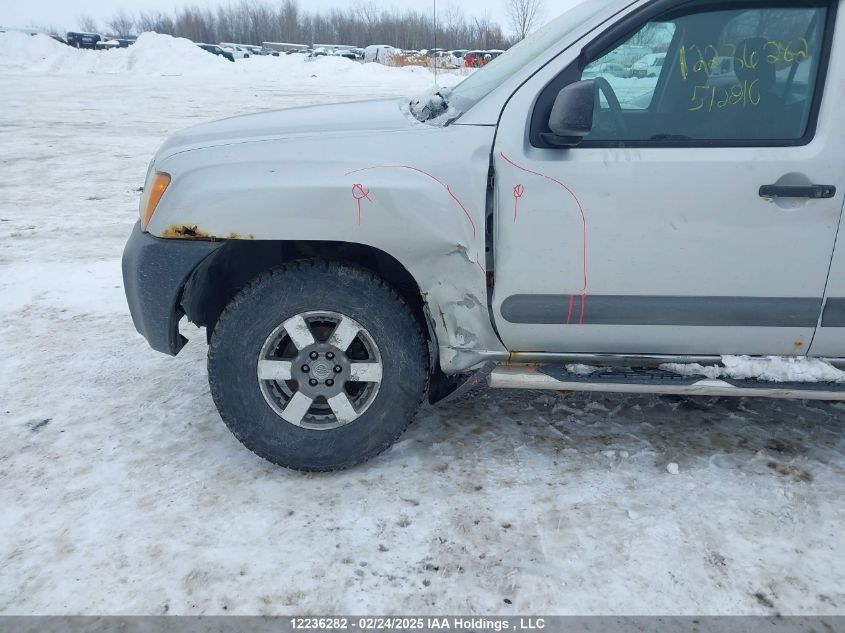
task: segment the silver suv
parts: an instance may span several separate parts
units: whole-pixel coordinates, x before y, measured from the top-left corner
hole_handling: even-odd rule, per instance
[[[458,85],[414,100],[386,100],[263,112],[196,126],[168,138],[149,167],[139,219],[123,255],[126,293],[136,327],[156,350],[176,355],[185,342],[177,327],[182,316],[207,329],[210,390],[225,423],[248,449],[278,464],[306,471],[346,468],[382,452],[402,433],[424,401],[437,402],[484,379],[494,386],[534,388],[843,399],[843,385],[704,377],[658,369],[663,363],[718,365],[722,355],[821,357],[836,363],[845,355],[845,243],[836,237],[843,209],[845,83],[836,0],[636,0],[590,0],[575,7]],[[646,54],[665,56],[652,77],[636,77],[629,67]]]

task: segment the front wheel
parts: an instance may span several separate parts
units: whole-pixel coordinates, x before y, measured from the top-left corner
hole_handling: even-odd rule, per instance
[[[329,471],[350,467],[381,453],[398,439],[416,413],[425,393],[429,371],[427,347],[418,321],[404,300],[391,288],[367,270],[348,265],[307,259],[263,273],[232,300],[218,321],[209,346],[208,369],[211,392],[221,417],[236,437],[254,453],[278,465],[304,471]]]

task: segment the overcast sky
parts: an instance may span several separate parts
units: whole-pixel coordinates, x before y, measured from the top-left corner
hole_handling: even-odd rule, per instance
[[[171,11],[182,6],[216,6],[220,4],[228,4],[228,0],[0,0],[0,25],[10,27],[42,26],[55,28],[60,31],[78,28],[77,17],[82,14],[90,14],[102,27],[115,10],[122,8],[132,11],[156,9]],[[438,10],[442,10],[451,3],[462,7],[467,15],[487,13],[509,31],[505,10],[505,0],[438,0]],[[344,9],[355,5],[354,0],[299,0],[300,8],[316,11],[338,7]],[[381,6],[401,9],[431,7],[431,0],[385,0],[377,3]],[[576,0],[545,0],[545,18],[551,19],[573,4]]]

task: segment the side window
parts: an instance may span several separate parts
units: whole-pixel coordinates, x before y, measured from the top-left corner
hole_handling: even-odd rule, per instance
[[[639,110],[646,109],[651,105],[658,79],[663,70],[669,48],[675,32],[675,24],[670,22],[653,22],[646,25],[624,43],[586,66],[582,74],[583,79],[601,77],[610,82],[623,110]],[[601,93],[602,107],[608,108],[606,96]]]
[[[588,62],[581,73],[581,79],[599,79],[599,92],[593,130],[584,141],[661,141],[794,142],[805,136],[813,109],[829,11],[827,2],[809,0],[731,3],[699,0],[644,24],[634,35]]]

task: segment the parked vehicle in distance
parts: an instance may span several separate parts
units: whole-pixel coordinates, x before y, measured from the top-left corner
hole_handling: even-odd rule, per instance
[[[247,53],[254,56],[279,56],[279,51],[277,51],[267,47],[255,45],[238,44],[239,48],[240,47]]]
[[[505,51],[497,50],[472,50],[466,52],[463,57],[463,62],[466,67],[473,67],[477,68],[485,65],[500,55]]]
[[[653,53],[645,56],[633,64],[630,75],[633,77],[643,78],[644,77],[656,77],[658,76],[666,58],[666,53]]]
[[[307,51],[308,46],[284,42],[270,42],[266,41],[262,43],[262,47],[266,50],[281,54],[289,54],[294,51]]]
[[[95,49],[102,38],[99,34],[82,32],[67,32],[65,39],[68,45],[78,48],[82,48]]]
[[[364,49],[358,48],[352,48],[354,49],[341,50],[337,51],[336,55],[355,61],[362,61],[364,58]]]
[[[603,61],[589,66],[584,70],[584,77],[589,78],[593,78],[599,76],[610,76],[618,78],[630,78],[632,74],[631,68],[612,62]]]
[[[120,48],[127,48],[130,46],[135,44],[137,38],[116,38],[115,41],[119,43]]]
[[[469,68],[476,67],[483,65],[483,51],[477,50],[468,50],[463,56],[464,65]]]
[[[197,46],[206,51],[215,55],[224,57],[225,58],[234,63],[235,58],[232,52],[223,48],[223,47],[217,45],[202,43],[197,43]]]
[[[613,50],[611,55],[605,61],[612,62],[620,65],[626,68],[632,66],[634,62],[640,59],[647,54],[654,52],[649,46],[628,44],[619,47]]]
[[[388,63],[398,52],[399,50],[389,45],[371,45],[364,48],[364,62],[371,62]]]
[[[222,49],[231,53],[234,59],[245,59],[250,57],[249,51],[241,45],[236,44],[232,43],[224,43],[226,42],[218,44]]]
[[[135,327],[157,351],[176,355],[187,341],[178,330],[182,316],[207,330],[209,390],[224,422],[248,449],[277,464],[306,471],[334,470],[354,465],[379,454],[399,438],[423,402],[436,403],[486,380],[492,387],[845,400],[845,382],[761,376],[753,367],[779,356],[789,368],[814,358],[845,367],[845,234],[839,230],[845,199],[845,129],[842,125],[845,21],[834,0],[758,0],[742,4],[713,0],[591,0],[577,5],[456,86],[409,100],[386,99],[262,112],[199,125],[170,136],[150,162],[136,225],[123,252],[124,287]],[[655,82],[618,78],[626,38],[649,42],[651,30],[672,34]],[[734,59],[733,72],[712,83],[711,69],[689,54],[704,42]]]
[[[107,50],[116,48],[120,48],[120,43],[115,39],[111,39],[107,40],[103,40],[99,41],[95,44],[96,49]]]

